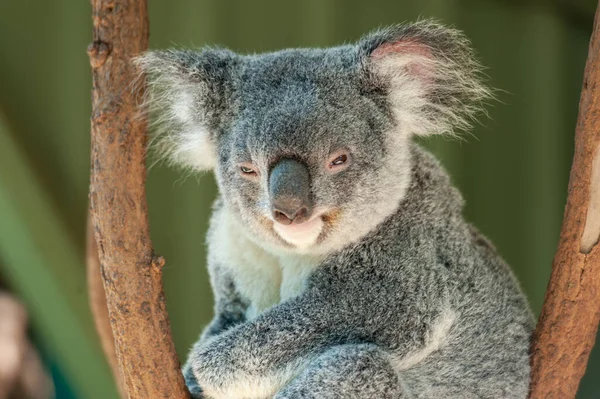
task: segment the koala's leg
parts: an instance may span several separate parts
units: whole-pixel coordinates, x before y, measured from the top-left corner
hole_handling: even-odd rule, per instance
[[[469,347],[453,348],[447,348],[433,353],[422,361],[407,369],[401,371],[400,376],[402,383],[412,399],[449,398],[474,399],[527,399],[529,382],[529,358],[526,351],[515,352],[513,357],[507,350],[480,350],[474,345]]]
[[[404,394],[399,380],[389,361],[386,353],[374,345],[342,345],[331,348],[311,361],[303,371],[279,392],[275,395],[274,399],[294,399],[307,398],[332,399],[336,398],[345,399],[379,398],[384,399],[394,399],[407,398]]]

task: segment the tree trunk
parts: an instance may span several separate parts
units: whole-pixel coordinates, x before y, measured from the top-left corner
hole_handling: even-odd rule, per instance
[[[585,70],[575,137],[575,149],[569,184],[567,201],[559,244],[553,263],[553,268],[543,307],[535,333],[532,348],[532,369],[531,398],[540,399],[554,398],[561,399],[575,398],[580,380],[585,371],[589,355],[594,344],[600,319],[600,246],[598,242],[600,235],[600,7],[597,7],[593,31]]]
[[[146,120],[138,114],[137,108],[143,95],[143,85],[133,86],[137,73],[131,63],[132,57],[147,49],[148,37],[147,5],[145,0],[92,0],[93,18],[93,41],[88,50],[93,73],[92,115],[91,120],[92,142],[90,198],[90,210],[98,251],[109,317],[123,386],[129,398],[189,398],[171,336],[162,283],[162,268],[164,260],[154,254],[150,238],[145,193],[145,177]]]

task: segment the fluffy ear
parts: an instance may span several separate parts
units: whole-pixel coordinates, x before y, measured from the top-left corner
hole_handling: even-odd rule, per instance
[[[138,68],[145,73],[148,87],[145,109],[149,111],[156,132],[152,145],[158,154],[169,159],[172,163],[198,171],[212,169],[216,164],[216,141],[226,115],[230,110],[231,94],[231,75],[238,58],[235,53],[225,50],[206,49],[201,51],[173,50],[148,52],[134,60]]]
[[[477,113],[483,110],[483,103],[492,96],[481,80],[481,67],[475,58],[468,39],[459,31],[445,27],[433,21],[421,21],[411,24],[395,26],[372,33],[361,40],[358,45],[363,77],[370,90],[385,94],[400,128],[408,134],[427,135],[439,133],[454,134],[455,129],[467,130]]]

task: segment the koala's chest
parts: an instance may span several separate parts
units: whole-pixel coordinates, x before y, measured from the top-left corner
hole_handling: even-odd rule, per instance
[[[220,266],[229,269],[239,293],[251,303],[246,316],[251,319],[276,304],[301,294],[305,288],[310,275],[320,262],[320,258],[304,255],[275,256],[248,239],[234,226],[221,223],[212,239],[220,241],[211,246],[211,250],[219,262]]]
[[[250,251],[246,251],[235,255],[236,259],[231,262],[229,266],[232,270],[236,286],[241,295],[249,299],[251,304],[247,313],[247,318],[253,318],[267,309],[276,304],[301,294],[306,286],[308,277],[317,264],[313,260],[293,257],[279,258],[261,252],[261,248],[254,248]]]

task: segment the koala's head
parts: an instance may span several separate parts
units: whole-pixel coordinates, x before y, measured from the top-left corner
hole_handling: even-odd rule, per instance
[[[409,185],[411,164],[410,139],[414,135],[451,134],[457,129],[465,129],[489,93],[479,81],[479,64],[475,61],[467,39],[459,32],[427,20],[412,24],[396,26],[367,35],[356,44],[324,49],[295,49],[257,55],[241,55],[222,49],[191,51],[170,50],[148,53],[138,59],[138,65],[147,73],[150,91],[149,104],[159,124],[156,149],[175,163],[194,170],[214,170],[225,205],[253,240],[267,247],[298,252],[325,253],[348,245],[367,233],[397,209]]]

